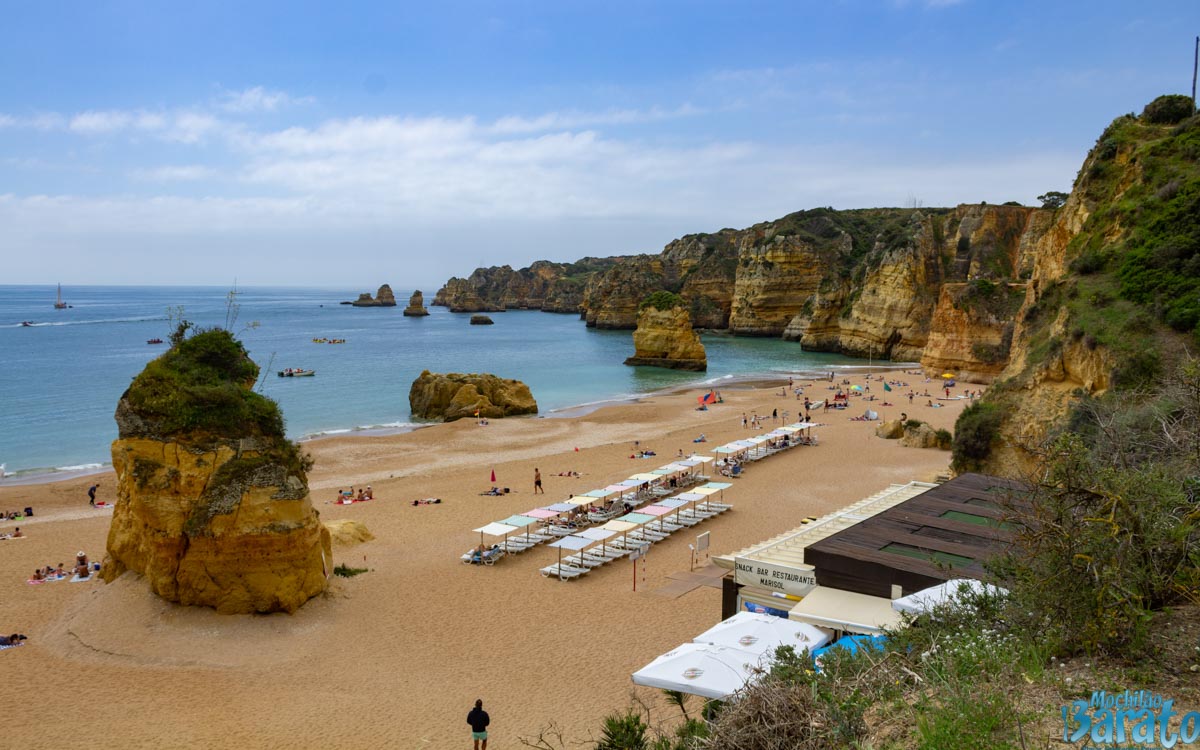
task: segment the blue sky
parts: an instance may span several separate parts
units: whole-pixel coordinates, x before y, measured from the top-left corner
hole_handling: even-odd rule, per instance
[[[747,225],[812,206],[951,205],[962,202],[1033,201],[1044,190],[1068,190],[1086,150],[1113,116],[1140,109],[1156,95],[1190,90],[1192,41],[1200,26],[1197,2],[983,2],[979,0],[879,0],[875,2],[721,2],[233,3],[20,3],[10,0],[0,4],[0,242],[4,250],[3,283],[107,283],[314,284],[432,288],[479,265],[656,251],[679,235]]]

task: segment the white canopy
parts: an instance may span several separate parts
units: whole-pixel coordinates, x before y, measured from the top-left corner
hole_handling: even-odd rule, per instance
[[[787,645],[794,647],[798,653],[806,649],[810,651],[827,644],[832,638],[832,633],[807,623],[793,621],[777,616],[742,611],[727,619],[694,638],[695,642],[735,648],[759,655],[773,655],[777,647]]]
[[[984,593],[995,595],[1005,595],[1007,590],[972,579],[952,579],[943,583],[892,601],[891,606],[895,611],[917,614],[929,611],[938,605],[951,601],[960,600],[967,594]]]
[[[881,634],[883,627],[894,627],[902,621],[899,613],[893,610],[889,599],[821,586],[817,586],[789,611],[789,619],[796,620],[819,626],[871,635]]]
[[[754,676],[753,669],[758,665],[759,659],[757,655],[741,650],[699,643],[686,643],[673,650],[662,655],[632,675],[634,684],[663,689],[674,690],[713,699],[724,699],[743,687]]]
[[[493,536],[505,536],[520,529],[516,526],[498,522],[492,522],[483,527],[475,529],[472,531]]]

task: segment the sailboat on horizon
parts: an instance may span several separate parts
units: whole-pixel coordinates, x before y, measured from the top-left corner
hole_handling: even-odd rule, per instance
[[[58,284],[57,299],[54,305],[54,309],[65,309],[69,306],[63,301],[61,291],[61,283]]]

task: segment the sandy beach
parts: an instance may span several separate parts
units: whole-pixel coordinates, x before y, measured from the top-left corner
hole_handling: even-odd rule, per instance
[[[720,620],[720,590],[703,586],[674,599],[655,592],[689,567],[689,544],[698,532],[711,531],[714,555],[730,552],[797,526],[803,518],[835,510],[896,482],[931,479],[949,465],[947,451],[911,449],[874,436],[875,423],[849,420],[870,406],[887,419],[907,415],[949,430],[967,401],[944,401],[933,409],[922,394],[910,406],[903,387],[884,395],[881,382],[857,374],[850,381],[871,386],[878,400],[868,405],[858,396],[846,412],[813,410],[821,442],[754,463],[725,495],[735,509],[653,546],[636,593],[632,591],[633,563],[623,559],[570,583],[544,579],[537,569],[556,560],[557,550],[540,547],[487,568],[464,565],[458,557],[480,539],[470,529],[668,464],[681,448],[687,454],[756,432],[742,427],[742,413],[768,415],[779,409],[795,422],[800,403],[777,386],[723,390],[724,403],[697,412],[695,391],[603,408],[580,417],[495,420],[483,427],[466,420],[393,436],[331,438],[304,444],[316,459],[309,486],[322,520],[357,519],[377,538],[360,546],[335,548],[336,562],[371,570],[352,579],[333,578],[329,591],[291,616],[220,616],[209,610],[177,607],[156,599],[132,573],[114,582],[26,584],[36,566],[70,562],[78,549],[101,560],[111,513],[89,508],[85,489],[99,479],[99,500],[115,501],[115,478],[109,474],[38,485],[0,486],[0,511],[33,506],[35,517],[0,524],[0,534],[20,525],[26,539],[0,542],[0,631],[27,633],[27,645],[0,652],[0,691],[9,706],[0,746],[54,749],[86,743],[93,748],[377,748],[468,748],[467,712],[478,697],[492,716],[491,749],[515,748],[553,724],[571,747],[596,735],[603,716],[629,704],[630,672]],[[372,484],[376,500],[349,506],[331,505],[337,489]],[[887,375],[936,396],[940,383],[892,371]],[[493,471],[509,495],[483,497]],[[656,458],[630,459],[634,440],[658,453]],[[804,390],[815,401],[832,394],[819,380]],[[534,467],[542,472],[546,495],[533,495]],[[442,504],[412,507],[412,499],[440,497]],[[674,721],[674,709],[659,708],[662,721]],[[635,688],[647,701],[658,691]],[[703,431],[707,444],[691,442]]]

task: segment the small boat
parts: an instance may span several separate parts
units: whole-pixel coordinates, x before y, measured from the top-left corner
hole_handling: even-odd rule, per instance
[[[278,377],[306,377],[315,375],[315,370],[307,370],[296,368],[289,368],[278,372]]]
[[[62,300],[61,289],[61,284],[62,283],[58,284],[57,299],[54,305],[54,309],[65,309],[69,306]]]
[[[152,345],[159,345],[164,343],[164,340],[156,337],[157,338],[148,339],[146,343]]]
[[[21,324],[22,327],[31,327],[34,325],[33,321],[22,321]]]

